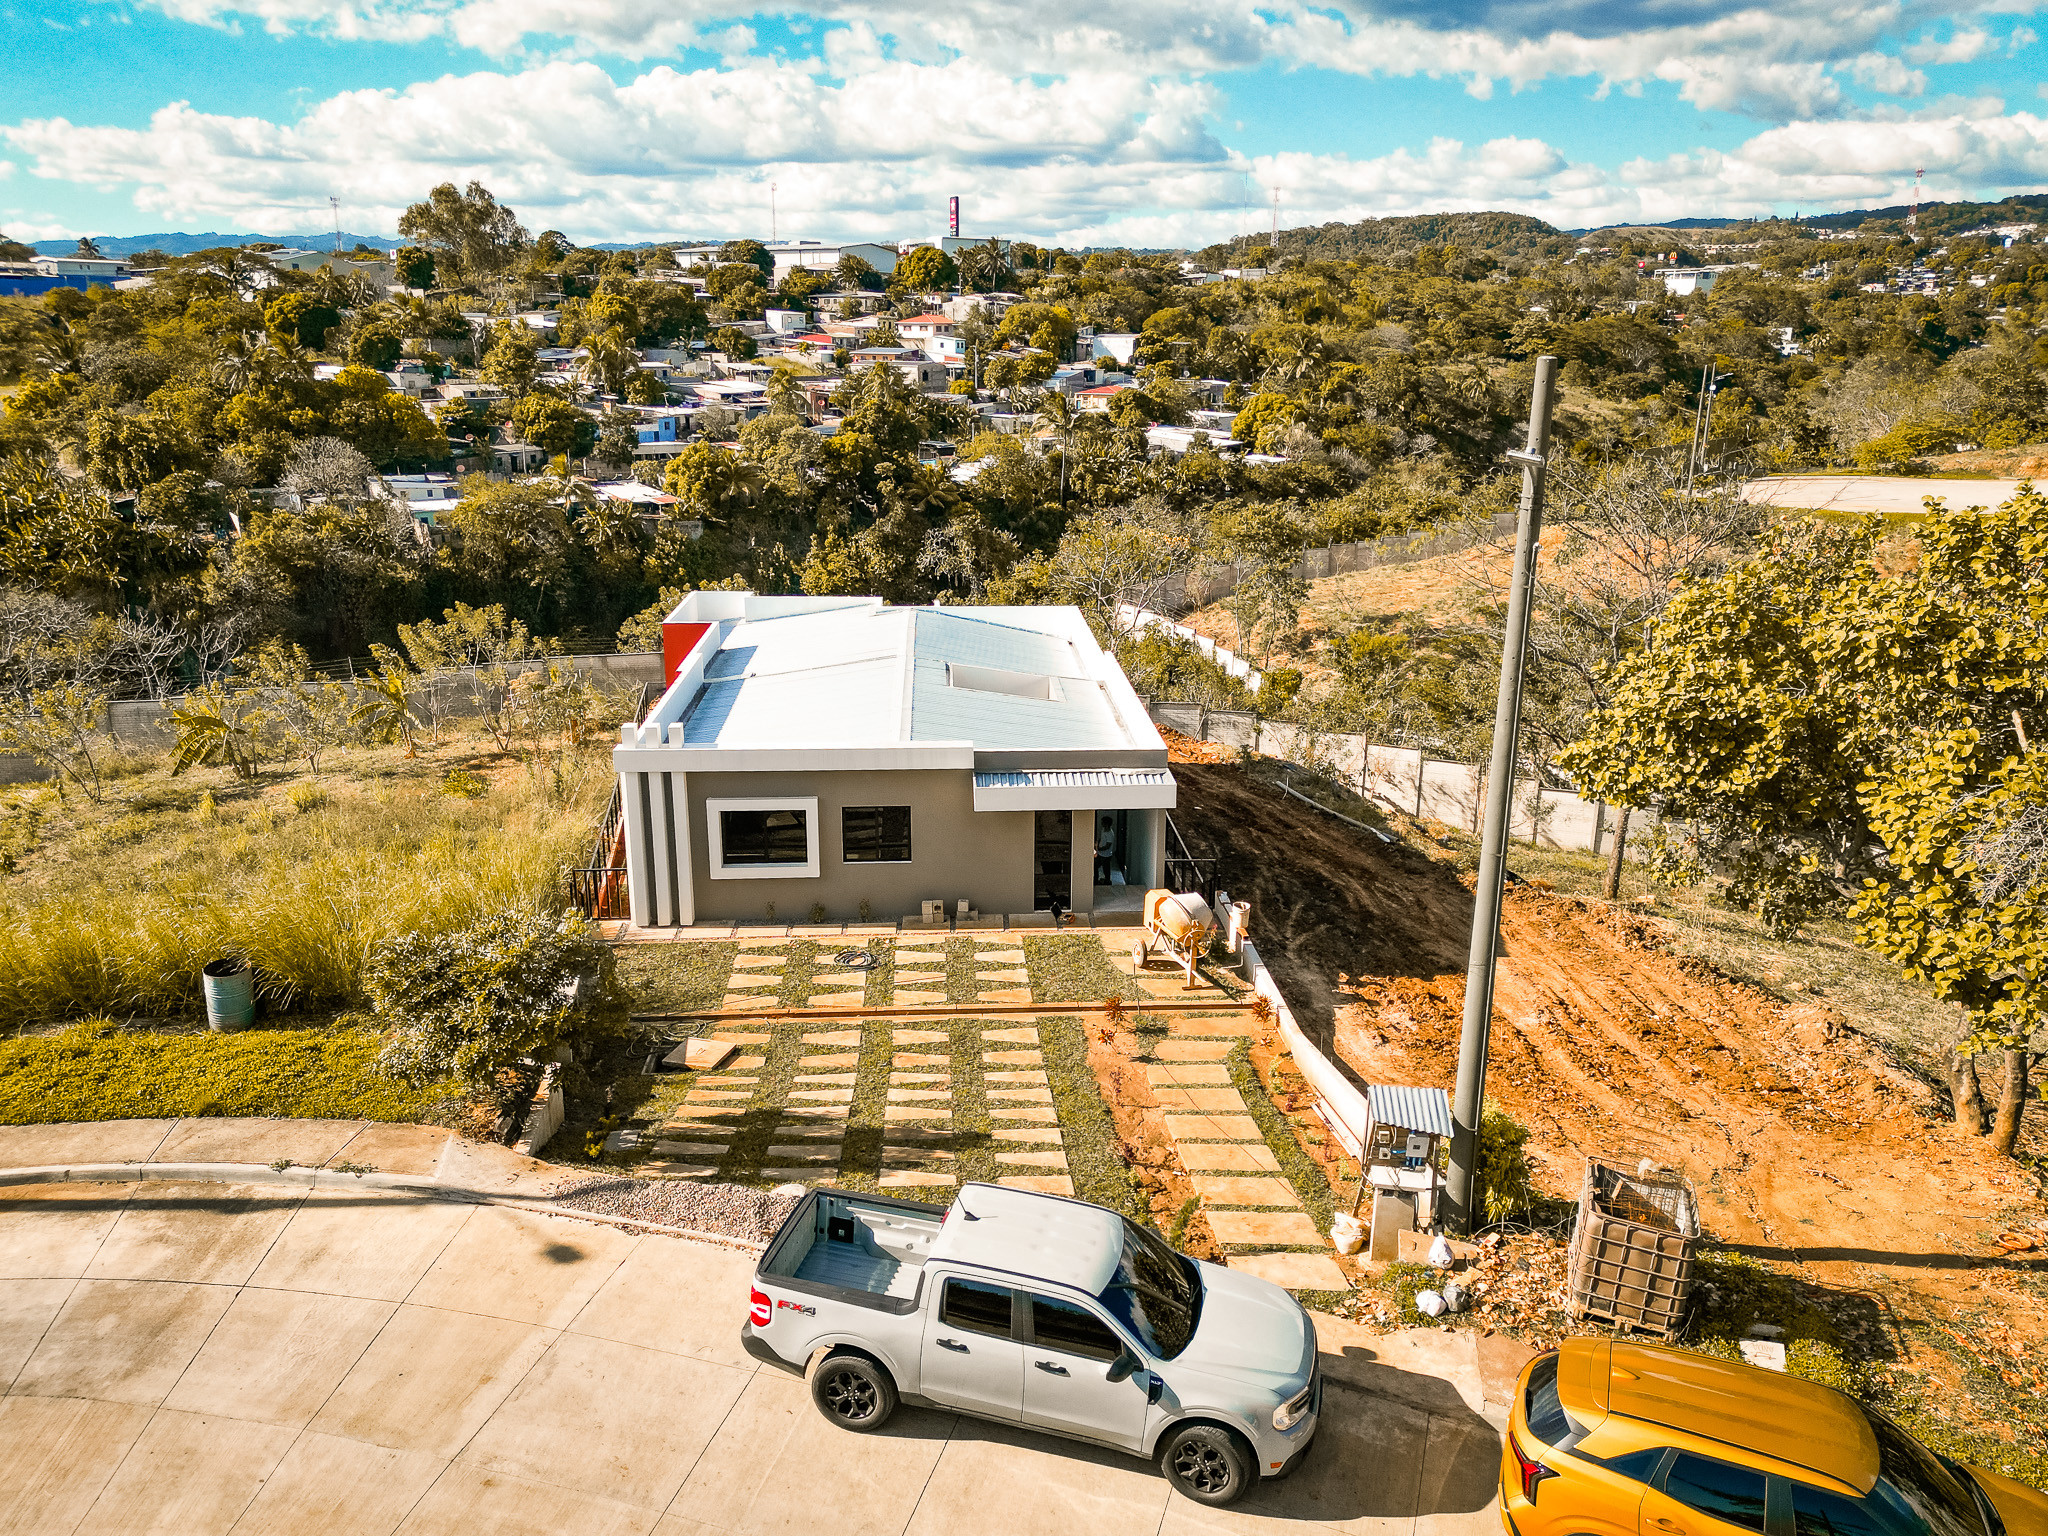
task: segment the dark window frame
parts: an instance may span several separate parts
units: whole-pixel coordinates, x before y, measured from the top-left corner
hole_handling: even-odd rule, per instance
[[[1069,1355],[1076,1358],[1111,1362],[1126,1353],[1135,1353],[1116,1326],[1079,1301],[1061,1297],[1041,1296],[1032,1292],[1019,1292],[1030,1304],[1026,1341],[1031,1347]],[[1041,1303],[1070,1309],[1093,1322],[1107,1334],[1113,1345],[1112,1352],[1105,1356],[1039,1337],[1038,1310]]]
[[[913,861],[912,806],[881,805],[877,806],[842,806],[841,811],[842,832],[841,857],[844,863],[909,863]],[[871,840],[865,828],[857,834],[852,820],[857,814],[875,817]],[[892,836],[888,820],[898,814],[901,819],[900,843]]]
[[[1760,1536],[1768,1536],[1772,1529],[1771,1474],[1695,1450],[1677,1449],[1675,1453],[1666,1457],[1657,1474],[1654,1486],[1667,1497],[1703,1518],[1741,1529],[1755,1531]],[[1671,1481],[1681,1462],[1688,1459],[1754,1478],[1763,1483],[1763,1506],[1758,1515],[1758,1524],[1752,1527],[1743,1521],[1692,1503],[1672,1490]]]
[[[983,1337],[1012,1339],[1016,1336],[1019,1320],[1019,1301],[1021,1293],[1014,1288],[960,1276],[946,1276],[942,1283],[943,1287],[937,1316],[941,1326],[960,1329]],[[1001,1292],[1009,1297],[1009,1319],[999,1331],[949,1314],[953,1290],[956,1286],[983,1292]]]
[[[720,819],[720,864],[727,868],[784,868],[807,865],[810,861],[810,831],[807,805],[764,809],[721,808],[717,813]],[[759,818],[760,824],[759,854],[741,838],[737,851],[733,834],[734,818]],[[794,856],[770,856],[779,840],[786,842],[790,828],[770,828],[768,817],[794,816],[796,847]]]

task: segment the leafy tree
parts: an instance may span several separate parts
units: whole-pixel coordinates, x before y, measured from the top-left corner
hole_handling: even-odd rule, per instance
[[[958,282],[958,269],[950,255],[936,247],[922,245],[900,260],[890,275],[889,285],[892,290],[908,293],[925,293],[952,287]]]
[[[2030,488],[1994,512],[1949,512],[1936,501],[1904,551],[1875,518],[1853,529],[1781,528],[1761,555],[1680,593],[1655,627],[1652,644],[1614,668],[1613,703],[1591,716],[1587,738],[1559,758],[1588,793],[1630,805],[1657,804],[1687,837],[1677,854],[1724,877],[1735,901],[1758,906],[1774,929],[1789,930],[1827,902],[1853,901],[1861,939],[1963,1007],[1969,1030],[1956,1070],[1958,1112],[1974,1098],[1974,1073],[1962,1065],[1977,1048],[2024,1052],[2037,1020],[2040,894],[2025,843],[2037,767],[2030,744],[2048,718],[2048,500]],[[2016,1098],[2000,1111],[2001,1137],[2020,1112]]]
[[[508,271],[532,242],[511,209],[500,205],[490,191],[473,179],[461,192],[451,182],[435,187],[425,201],[411,205],[399,219],[399,234],[432,256],[437,266],[443,265],[463,281],[478,282]]]
[[[348,345],[348,356],[351,362],[380,372],[392,369],[403,354],[404,338],[396,328],[384,322],[378,321],[359,326],[350,334]]]
[[[55,773],[60,791],[66,777],[90,799],[96,802],[102,798],[101,777],[92,742],[104,726],[110,695],[73,679],[33,690],[25,696],[0,693],[0,749],[26,756]]]
[[[417,246],[410,246],[399,249],[394,260],[395,275],[399,283],[406,288],[423,291],[435,287],[436,265],[433,252]]]
[[[730,358],[742,360],[751,359],[757,355],[758,347],[753,338],[733,327],[720,327],[710,331],[706,339],[712,349]]]
[[[349,722],[370,742],[404,743],[409,758],[417,754],[416,733],[423,725],[412,707],[421,676],[410,669],[401,655],[382,644],[370,647],[378,671],[358,680]]]
[[[832,270],[833,280],[841,290],[875,292],[882,291],[886,285],[882,276],[867,260],[848,252],[841,257]]]
[[[423,553],[408,514],[395,521],[377,504],[319,503],[302,512],[264,508],[252,511],[224,569],[209,578],[209,598],[219,609],[239,613],[256,631],[296,638],[328,656],[360,655],[372,636],[403,615],[421,586]]]
[[[765,286],[774,280],[774,256],[759,242],[750,238],[726,242],[720,249],[720,259],[722,263],[751,265],[759,272],[761,285]]]
[[[112,410],[95,411],[86,424],[85,461],[87,471],[96,484],[113,491],[133,491],[182,470],[198,469],[205,461],[204,447],[175,422],[155,415],[128,415]]]
[[[348,691],[337,682],[321,680],[313,673],[303,647],[272,641],[264,643],[241,667],[240,688],[256,693],[277,749],[289,756],[305,758],[309,772],[317,776],[322,757],[349,738],[351,703]]]
[[[512,424],[522,439],[551,453],[580,458],[588,453],[597,436],[596,424],[587,414],[558,396],[535,390],[519,400],[512,413]]]
[[[486,603],[506,603],[530,620],[549,610],[567,575],[572,538],[565,511],[545,484],[534,482],[486,482],[471,476],[461,499],[441,517],[450,535],[441,556],[462,590]]]
[[[516,320],[505,320],[497,323],[492,330],[492,340],[481,361],[480,376],[484,382],[504,391],[516,400],[522,398],[533,387],[537,373],[540,339],[532,328]]]
[[[187,694],[170,712],[176,743],[171,770],[173,777],[205,763],[223,763],[243,780],[253,780],[260,765],[274,751],[273,720],[259,691],[245,686],[232,687],[222,682],[211,682]]]
[[[304,292],[287,292],[270,301],[264,312],[266,329],[275,337],[285,338],[305,348],[318,349],[323,345],[328,331],[340,323],[341,316],[337,309]]]
[[[610,976],[610,954],[593,927],[582,918],[497,911],[455,932],[402,934],[373,951],[364,970],[364,986],[378,1018],[389,1030],[378,1064],[389,1076],[423,1087],[453,1077],[473,1093],[504,1102],[503,1078],[519,1063],[553,1050],[573,1024],[578,1012],[578,978]]]

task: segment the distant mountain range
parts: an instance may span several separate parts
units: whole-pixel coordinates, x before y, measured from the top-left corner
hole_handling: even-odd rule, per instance
[[[241,246],[261,242],[305,249],[330,249],[337,237],[333,231],[314,233],[284,234],[256,234],[164,232],[134,236],[94,236],[95,243],[107,257],[125,257],[141,251],[156,250],[175,257],[224,246]],[[389,249],[400,243],[393,235],[343,233],[340,238],[344,251],[359,243]],[[77,249],[77,240],[45,240],[32,243],[39,256],[69,255]]]

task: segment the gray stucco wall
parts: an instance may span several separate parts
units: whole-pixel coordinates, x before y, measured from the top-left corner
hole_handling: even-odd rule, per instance
[[[1033,908],[1033,818],[1029,812],[975,812],[969,771],[689,774],[684,790],[697,921],[761,919],[772,901],[779,921],[805,921],[814,902],[823,904],[828,921],[855,921],[864,898],[875,921],[917,915],[924,899],[944,900],[950,913],[962,897],[984,914],[1030,912]],[[711,879],[705,802],[709,799],[816,796],[819,802],[820,875],[815,878]],[[911,863],[846,863],[842,856],[842,810],[845,806],[911,806]]]

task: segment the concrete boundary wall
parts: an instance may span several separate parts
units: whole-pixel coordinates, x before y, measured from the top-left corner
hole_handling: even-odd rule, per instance
[[[1488,522],[1386,535],[1379,539],[1329,545],[1308,551],[1290,568],[1293,575],[1307,581],[1390,565],[1406,564],[1461,551],[1513,532],[1516,520],[1512,514],[1499,514]],[[1232,594],[1244,577],[1241,566],[1225,565],[1168,578],[1158,589],[1156,601],[1175,612],[1187,612]]]
[[[1364,797],[1419,820],[1441,822],[1477,836],[1484,813],[1486,770],[1483,766],[1432,759],[1419,749],[1371,743],[1356,733],[1314,733],[1284,722],[1264,721],[1247,711],[1219,711],[1179,701],[1147,701],[1154,723],[1190,737],[1281,758],[1339,779]],[[1618,812],[1601,802],[1586,800],[1572,792],[1518,780],[1510,804],[1510,838],[1533,846],[1600,853],[1608,850],[1608,829],[1618,823]],[[1638,810],[1631,815],[1630,857],[1641,845],[1637,838],[1656,824],[1655,815]]]
[[[663,680],[663,662],[659,653],[591,654],[539,658],[509,665],[506,671],[515,676],[539,669],[550,661],[565,661],[579,671],[622,685],[651,684],[659,687]],[[137,744],[163,744],[170,737],[170,713],[183,697],[164,700],[114,700],[108,707],[107,732],[118,740]],[[431,712],[443,718],[470,718],[483,712],[476,668],[436,674],[428,685],[430,699],[415,710],[423,716]],[[0,784],[49,777],[24,759],[25,770],[9,778],[11,758],[0,757]],[[351,679],[332,679],[352,688]]]

